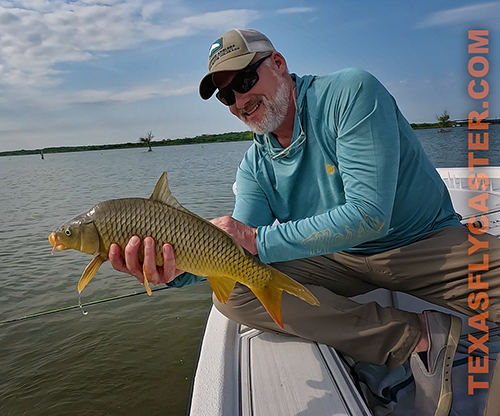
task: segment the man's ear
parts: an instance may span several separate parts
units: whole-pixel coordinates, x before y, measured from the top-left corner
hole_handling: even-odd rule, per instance
[[[287,66],[285,58],[278,52],[273,52],[271,56],[272,63],[274,67],[279,73],[283,74],[287,72]]]

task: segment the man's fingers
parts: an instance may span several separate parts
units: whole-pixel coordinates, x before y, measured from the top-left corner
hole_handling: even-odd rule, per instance
[[[142,265],[139,260],[139,251],[141,247],[141,239],[137,236],[133,236],[129,241],[124,250],[125,255],[125,259],[122,258],[121,248],[116,244],[112,244],[109,251],[108,256],[114,269],[118,271],[131,274],[138,279],[141,283],[145,283],[145,279],[149,282],[156,285],[173,281],[182,271],[177,270],[175,263],[175,257],[173,247],[169,244],[165,244],[162,248],[164,263],[163,267],[157,267],[156,262],[155,240],[151,237],[146,237],[143,242],[144,254],[144,260]]]
[[[163,268],[163,276],[162,283],[168,283],[175,279],[178,274],[178,270],[176,268],[174,251],[173,247],[169,244],[164,244],[162,248],[163,254],[164,263]]]
[[[148,281],[156,285],[160,283],[160,276],[156,264],[155,240],[151,237],[146,237],[144,240],[144,257],[143,270],[144,274]]]
[[[110,249],[108,255],[110,261],[113,268],[118,271],[121,272],[125,273],[129,273],[129,270],[127,268],[124,260],[121,253],[121,249],[117,244],[113,243],[110,247]]]
[[[143,277],[142,268],[138,258],[138,252],[140,247],[141,239],[137,236],[133,236],[129,241],[125,248],[125,263],[127,268],[127,272],[131,274],[135,277],[143,284]]]
[[[246,225],[243,223],[229,216],[224,216],[222,217],[211,219],[211,223],[229,234],[243,247],[252,254],[257,254],[256,229]]]

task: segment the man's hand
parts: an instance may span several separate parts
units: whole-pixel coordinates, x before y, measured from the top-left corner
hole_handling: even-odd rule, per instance
[[[121,249],[117,244],[112,244],[108,254],[109,259],[113,268],[118,271],[130,274],[137,278],[139,282],[144,283],[144,272],[148,281],[156,285],[163,283],[168,283],[184,272],[175,268],[175,260],[173,247],[169,244],[164,244],[162,248],[164,265],[156,267],[155,242],[151,236],[144,239],[144,261],[143,265],[140,264],[138,256],[141,241],[138,236],[133,236],[125,248],[125,259],[122,258]]]
[[[249,252],[254,255],[258,254],[257,253],[256,236],[256,229],[246,225],[236,220],[229,216],[222,216],[224,217],[215,218],[210,221],[219,228],[231,235],[237,242]]]

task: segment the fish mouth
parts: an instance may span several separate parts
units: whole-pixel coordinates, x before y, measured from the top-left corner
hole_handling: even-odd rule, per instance
[[[49,242],[53,247],[51,254],[57,249],[60,250],[66,250],[68,249],[65,245],[60,242],[56,233],[57,232],[52,232],[49,236],[48,238]]]

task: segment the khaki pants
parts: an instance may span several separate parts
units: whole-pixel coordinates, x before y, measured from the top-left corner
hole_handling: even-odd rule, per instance
[[[490,321],[500,324],[500,239],[488,234],[473,235],[466,227],[457,226],[437,231],[416,242],[400,248],[373,255],[354,255],[341,252],[330,255],[272,264],[277,268],[307,287],[318,299],[321,304],[318,308],[284,292],[282,299],[283,320],[285,331],[277,326],[250,290],[245,286],[237,284],[227,304],[220,304],[214,296],[214,305],[228,318],[255,328],[275,332],[282,332],[329,345],[357,360],[379,365],[385,364],[391,369],[396,368],[409,358],[420,338],[421,332],[417,314],[389,307],[385,309],[374,302],[360,304],[348,298],[381,287],[410,294],[432,303],[446,307],[468,315],[476,315],[482,311],[483,302],[476,311],[469,306],[469,295],[484,291],[489,297],[488,313]],[[487,416],[500,415],[500,365],[497,359],[495,373],[489,389],[496,393],[488,395]],[[480,274],[481,282],[487,282],[489,287],[483,290],[469,288],[469,264],[485,264],[483,254],[488,254],[488,271],[474,271],[474,276]],[[481,247],[469,255],[472,246],[469,235],[488,242],[489,249]]]

